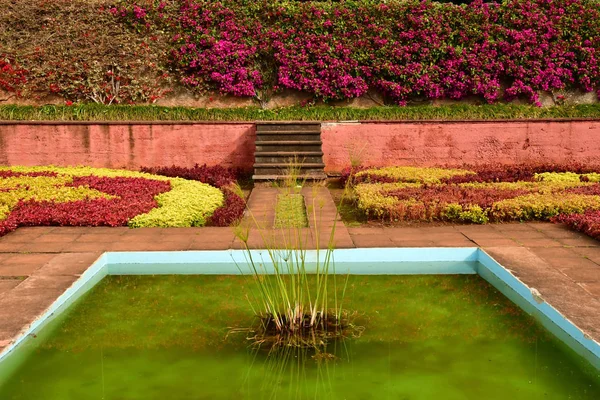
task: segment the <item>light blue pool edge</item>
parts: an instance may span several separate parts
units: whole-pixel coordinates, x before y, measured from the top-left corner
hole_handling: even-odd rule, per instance
[[[334,264],[350,263],[349,268],[343,269],[338,268],[335,273],[368,274],[478,274],[528,313],[534,315],[544,326],[592,364],[596,368],[600,371],[600,344],[587,336],[574,324],[539,296],[537,292],[525,284],[481,249],[474,248],[385,248],[337,249],[333,251]],[[219,251],[153,252],[108,252],[99,257],[71,286],[10,345],[0,353],[0,365],[27,337],[39,331],[51,320],[67,308],[82,295],[92,288],[107,275],[180,274],[241,274],[240,266],[244,265],[247,259],[247,253],[243,250],[225,250]],[[269,272],[269,258],[265,250],[253,250],[252,255],[255,260],[264,260],[266,273]],[[305,253],[307,262],[316,262],[317,252],[310,250]],[[479,261],[477,271],[467,264],[458,264],[464,261]],[[403,267],[397,263],[407,263],[418,262],[422,264],[417,267],[410,263]],[[439,262],[451,263],[440,266]],[[324,257],[323,250],[318,257]]]

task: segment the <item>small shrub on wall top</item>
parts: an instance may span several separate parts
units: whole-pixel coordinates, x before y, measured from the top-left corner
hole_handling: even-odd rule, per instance
[[[264,100],[280,89],[295,89],[311,94],[315,99],[332,100],[349,99],[361,96],[371,89],[381,92],[390,103],[403,105],[412,100],[477,97],[489,103],[520,98],[540,105],[539,91],[557,92],[574,89],[585,92],[600,91],[600,11],[597,0],[506,0],[502,2],[485,2],[478,0],[462,5],[425,0],[355,1],[309,1],[277,0],[266,2],[227,0],[217,2],[206,0],[125,1],[93,0],[56,1],[30,0],[0,0],[0,27],[0,89],[28,98],[51,92],[69,100],[93,101],[102,103],[153,101],[174,87],[175,82],[200,92],[212,91]]]

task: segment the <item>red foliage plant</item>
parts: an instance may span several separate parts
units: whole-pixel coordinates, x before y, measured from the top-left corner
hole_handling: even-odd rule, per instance
[[[220,226],[222,227],[229,226],[241,219],[245,210],[246,204],[245,200],[230,189],[224,188],[223,192],[225,196],[225,201],[224,205],[216,209],[212,216],[208,219],[208,224],[214,226]]]
[[[453,176],[442,180],[443,183],[491,182],[506,182],[533,181],[535,173],[552,172],[562,173],[565,172],[572,172],[580,174],[598,171],[600,170],[600,166],[596,165],[588,165],[575,162],[558,164],[552,163],[527,163],[514,165],[494,164],[475,165],[473,166],[466,165],[461,168],[475,172],[475,174]]]
[[[593,184],[595,185],[577,187],[571,188],[565,190],[566,193],[570,193],[582,195],[589,195],[600,196],[600,184]]]
[[[552,219],[553,222],[564,223],[571,228],[582,232],[596,239],[600,240],[600,211],[587,211],[582,214],[562,214]]]
[[[229,226],[242,218],[246,204],[245,200],[226,186],[233,184],[242,174],[242,170],[216,166],[210,166],[197,164],[190,168],[173,166],[169,167],[142,167],[140,171],[144,172],[171,177],[178,177],[186,179],[199,181],[221,189],[225,197],[225,201],[223,205],[215,210],[212,216],[208,219],[208,224],[214,226]]]
[[[228,168],[220,166],[211,166],[195,164],[193,168],[173,166],[167,167],[142,167],[141,170],[143,172],[170,177],[176,177],[203,182],[215,187],[220,188],[235,182],[242,172],[237,169]]]
[[[438,204],[442,205],[454,203],[464,206],[477,205],[483,208],[490,208],[493,203],[506,199],[513,198],[530,193],[526,190],[520,189],[511,190],[507,189],[483,188],[466,188],[456,185],[424,185],[423,187],[415,188],[406,188],[388,192],[388,196],[403,200],[417,199],[427,205],[431,205]]]
[[[125,226],[129,220],[137,215],[146,213],[157,206],[154,196],[170,190],[172,185],[167,181],[158,181],[142,178],[132,178],[120,177],[112,178],[106,177],[87,176],[83,177],[74,177],[71,187],[86,186],[117,197],[112,199],[99,198],[65,202],[28,200],[19,202],[4,221],[0,221],[0,236],[10,232],[21,226]]]

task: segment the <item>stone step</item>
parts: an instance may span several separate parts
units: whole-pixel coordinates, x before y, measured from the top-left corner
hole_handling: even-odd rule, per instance
[[[320,129],[310,130],[293,130],[289,129],[291,130],[273,130],[261,131],[257,131],[257,136],[272,135],[293,135],[297,134],[314,135],[320,135],[321,133]]]
[[[324,152],[320,151],[264,151],[257,151],[254,155],[261,156],[275,156],[273,157],[279,156],[283,157],[304,156],[322,156]]]
[[[324,179],[326,176],[324,172],[323,153],[321,148],[322,144],[320,139],[321,129],[321,123],[312,121],[308,122],[298,121],[285,123],[279,122],[257,123],[256,128],[256,146],[254,170],[254,179],[261,180],[281,179],[288,174],[290,169],[296,167],[300,175],[313,177],[310,179]]]
[[[264,132],[298,131],[307,132],[313,131],[320,132],[321,128],[321,124],[312,122],[304,123],[300,122],[288,123],[275,122],[277,123],[258,123],[256,126],[256,131],[258,135]]]
[[[262,164],[288,164],[292,163],[307,164],[323,164],[322,151],[257,151],[255,154],[255,163]]]
[[[256,153],[255,156],[255,163],[262,164],[283,164],[281,163],[290,164],[299,164],[301,165],[306,163],[311,164],[322,164],[323,162],[322,155],[302,155],[291,153],[291,155],[283,155],[280,153],[274,152],[273,155],[267,155]]]
[[[256,163],[254,164],[255,168],[261,168],[265,167],[270,168],[274,168],[285,169],[289,167],[289,163]],[[305,163],[299,166],[301,169],[305,169],[324,168],[326,164],[322,163]]]
[[[259,164],[255,164],[254,169],[254,175],[276,175],[281,176],[289,174],[289,164],[285,163],[263,163]],[[318,175],[324,173],[323,169],[325,165],[317,163],[312,164],[305,164],[299,167],[298,175]]]
[[[300,131],[292,131],[292,133],[287,133],[283,134],[279,133],[265,133],[257,134],[256,140],[257,142],[276,141],[312,141],[320,139],[320,132],[309,132],[303,133]]]
[[[292,177],[288,175],[269,174],[261,175],[255,175],[251,178],[258,181],[263,180],[278,180],[289,179]],[[308,175],[302,175],[297,177],[298,180],[308,180],[306,181],[315,180],[322,180],[327,179],[327,175],[322,172],[318,172],[320,173],[316,173]]]
[[[260,143],[256,142],[256,153],[269,152],[289,152],[293,153],[308,152],[321,152],[321,144],[319,141],[315,144],[305,144],[308,142],[299,142],[299,144],[279,144],[274,142]]]

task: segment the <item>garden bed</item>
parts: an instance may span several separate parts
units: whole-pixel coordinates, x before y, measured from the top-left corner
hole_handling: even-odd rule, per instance
[[[432,222],[439,223],[483,223],[541,220],[547,220],[563,222],[594,237],[599,238],[600,190],[600,168],[596,166],[574,165],[538,165],[496,166],[489,165],[454,169],[448,168],[391,167],[377,168],[360,167],[346,170],[341,180],[352,188],[353,202],[339,205],[346,220],[351,223],[372,220],[387,223]]]
[[[185,227],[211,225],[226,226],[240,219],[245,206],[243,195],[235,189],[233,172],[224,168],[197,166],[193,168],[159,168],[145,172],[82,167],[0,167],[0,236],[12,231],[21,226],[113,226],[148,227]]]

